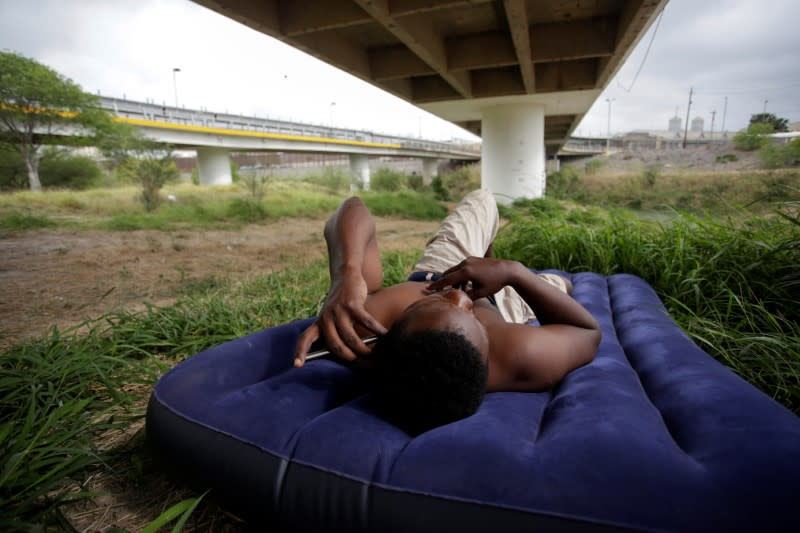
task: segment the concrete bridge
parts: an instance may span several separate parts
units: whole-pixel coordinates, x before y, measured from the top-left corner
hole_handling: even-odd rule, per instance
[[[295,47],[482,136],[482,186],[496,194],[501,202],[520,197],[540,197],[544,190],[546,157],[557,153],[666,4],[665,0],[320,0],[192,0]]]
[[[268,151],[349,154],[352,172],[368,189],[370,180],[368,160],[370,156],[396,156],[421,158],[423,162],[423,182],[429,183],[436,172],[438,160],[479,160],[480,152],[478,146],[429,141],[356,130],[315,125],[181,108],[107,97],[101,97],[101,106],[112,112],[119,121],[135,126],[148,138],[178,147],[196,149],[198,156],[200,184],[231,184],[230,153],[238,151]]]

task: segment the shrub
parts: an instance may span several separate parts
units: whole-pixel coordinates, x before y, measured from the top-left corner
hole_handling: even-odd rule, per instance
[[[102,177],[102,172],[94,160],[84,156],[75,156],[60,154],[53,154],[41,158],[39,169],[40,179],[43,186],[48,187],[61,187],[80,190],[88,188],[95,184]]]
[[[565,166],[558,171],[554,172],[547,176],[546,183],[546,196],[559,199],[575,199],[581,195],[580,186],[580,180],[577,172],[573,167]]]
[[[407,177],[406,175],[391,169],[382,167],[375,171],[370,180],[370,188],[376,191],[396,192],[406,187]]]
[[[435,178],[432,182],[432,188],[437,197],[442,200],[459,200],[468,193],[481,187],[480,167],[476,165],[469,166],[462,166],[450,172],[447,172]]]
[[[333,192],[345,191],[349,189],[352,179],[350,173],[338,168],[327,166],[322,169],[321,174],[316,174],[305,177],[303,181],[328,189]]]
[[[401,216],[407,218],[429,220],[440,220],[447,215],[447,209],[433,198],[425,194],[405,191],[397,193],[383,193],[379,192],[364,194],[363,200],[372,213],[377,216]]]
[[[599,159],[592,159],[585,163],[584,170],[586,175],[592,175],[596,174],[599,169],[606,165],[606,161]]]
[[[251,223],[258,222],[268,217],[267,213],[264,207],[258,200],[251,198],[238,198],[231,201],[228,205],[226,211],[228,217],[242,222]]]
[[[783,145],[769,144],[761,147],[757,153],[764,167],[769,168],[780,168],[791,167],[800,165],[800,139],[795,139],[791,142]]]
[[[773,132],[773,128],[770,124],[760,123],[751,123],[746,130],[738,131],[733,138],[733,144],[736,149],[746,151],[750,151],[758,149],[766,145],[772,140],[767,136]]]
[[[649,187],[653,187],[660,173],[660,168],[656,165],[650,165],[644,169],[641,177],[643,183]]]
[[[162,154],[160,157],[154,154],[147,154],[139,158],[131,157],[122,162],[116,170],[117,175],[120,180],[126,182],[138,182],[142,187],[141,199],[146,211],[153,211],[161,204],[160,190],[166,182],[177,180],[180,175],[177,167],[169,154]]]
[[[407,184],[409,188],[415,191],[420,192],[426,189],[423,180],[423,176],[415,174],[407,176]]]
[[[0,146],[0,189],[23,189],[28,187],[28,183],[27,172],[23,158],[18,152]]]
[[[738,161],[738,157],[734,154],[730,153],[728,153],[717,156],[715,161],[718,163],[725,164],[730,162],[734,162]]]
[[[262,198],[266,192],[266,188],[271,179],[269,176],[258,176],[256,172],[249,172],[241,175],[239,179],[239,185],[245,189],[253,198]]]

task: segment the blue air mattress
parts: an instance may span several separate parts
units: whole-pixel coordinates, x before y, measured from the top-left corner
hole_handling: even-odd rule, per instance
[[[602,276],[588,273],[573,275],[574,295],[601,323],[604,335],[595,361],[571,373],[552,391],[540,393],[489,393],[476,415],[413,437],[381,419],[371,408],[368,379],[335,362],[318,359],[297,370],[292,367],[292,348],[308,320],[273,328],[209,349],[177,366],[156,384],[147,412],[147,436],[157,458],[201,488],[211,487],[219,498],[247,519],[287,529],[314,531],[497,531],[530,529],[601,530],[635,529],[685,531],[795,529],[799,526],[797,500],[800,489],[800,419],[702,352],[671,320],[653,290],[641,279],[628,275]]]

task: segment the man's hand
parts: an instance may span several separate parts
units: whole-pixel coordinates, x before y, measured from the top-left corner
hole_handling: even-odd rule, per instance
[[[387,329],[365,310],[365,304],[368,292],[366,283],[362,274],[355,271],[344,272],[333,281],[324,305],[316,322],[303,332],[297,344],[294,363],[297,368],[302,367],[311,344],[322,336],[327,346],[333,354],[346,361],[355,361],[358,357],[370,354],[370,348],[365,344],[355,330],[356,323],[377,335],[386,335]]]
[[[445,271],[440,279],[428,285],[428,289],[434,291],[450,286],[464,290],[471,299],[475,300],[492,295],[511,283],[519,263],[513,261],[488,258],[469,257],[457,265]]]

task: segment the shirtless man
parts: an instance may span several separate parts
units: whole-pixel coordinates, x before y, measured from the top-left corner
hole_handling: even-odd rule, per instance
[[[344,361],[375,368],[375,392],[388,418],[412,432],[420,432],[470,415],[478,409],[486,391],[543,391],[557,384],[566,374],[592,360],[602,335],[595,319],[569,295],[573,286],[563,277],[534,274],[518,262],[489,258],[499,219],[495,199],[486,191],[474,191],[448,216],[428,244],[409,281],[383,289],[383,277],[374,221],[366,206],[356,196],[345,201],[327,223],[324,232],[328,248],[331,285],[317,321],[301,334],[295,353],[295,367],[302,367],[311,344],[321,336],[333,354]],[[380,337],[372,351],[361,339],[373,335]],[[535,316],[542,326],[532,327],[524,324]]]

